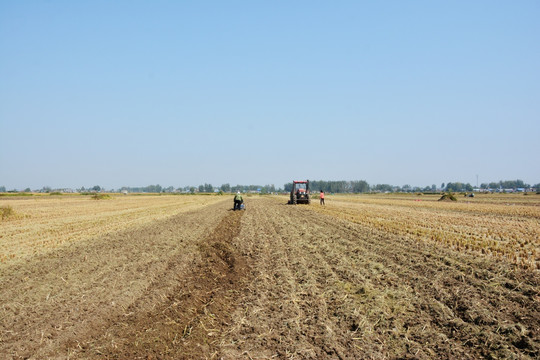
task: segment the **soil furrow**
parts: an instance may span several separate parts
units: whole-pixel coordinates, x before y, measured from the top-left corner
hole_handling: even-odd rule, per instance
[[[392,251],[392,256],[399,257],[405,269],[414,268],[421,268],[421,272],[428,278],[435,274],[447,272],[455,273],[462,281],[466,278],[468,284],[476,287],[479,292],[486,291],[486,281],[502,281],[506,280],[504,288],[497,288],[491,289],[498,295],[512,298],[512,301],[519,303],[526,303],[537,294],[538,280],[530,272],[512,269],[509,266],[505,268],[495,261],[482,261],[471,255],[463,254],[431,244],[416,241],[367,228],[360,224],[352,223],[342,220],[338,220],[345,232],[344,241],[357,237],[361,238],[365,247],[377,249],[386,259],[388,251]],[[336,218],[328,218],[316,224],[336,224]],[[388,248],[388,241],[392,241],[392,247]],[[414,260],[422,258],[421,263]],[[352,247],[356,246],[349,241]]]
[[[227,211],[231,203],[223,201],[133,230],[116,233],[82,242],[1,268],[0,351],[8,359],[271,359],[447,359],[510,358],[531,359],[540,357],[540,281],[537,272],[514,267],[493,257],[460,252],[409,233],[393,232],[361,221],[354,204],[347,204],[348,216],[342,216],[339,207],[289,206],[280,198],[246,196],[247,210],[240,212]],[[392,210],[381,205],[389,221],[395,220]]]
[[[486,260],[479,261],[472,256],[459,254],[450,250],[365,228],[360,225],[313,212],[309,207],[284,206],[271,201],[262,200],[249,208],[260,227],[255,233],[273,230],[257,240],[263,243],[259,248],[270,248],[268,256],[262,257],[267,265],[256,274],[253,294],[277,290],[268,274],[278,274],[289,278],[274,280],[278,284],[288,283],[293,293],[287,293],[287,299],[292,298],[300,305],[301,311],[280,307],[279,312],[273,307],[259,303],[257,310],[246,306],[243,310],[244,319],[241,328],[252,332],[233,333],[235,341],[242,337],[242,348],[251,347],[250,358],[271,356],[273,352],[261,351],[262,345],[275,349],[274,355],[295,358],[451,358],[508,357],[515,353],[524,358],[535,358],[538,350],[538,320],[537,283],[528,276],[516,276],[527,281],[520,285],[513,278],[515,273]],[[291,332],[287,327],[291,311],[302,318],[295,321],[300,327]],[[270,332],[262,332],[257,323],[273,324]],[[516,286],[512,290],[500,284],[501,279]],[[486,283],[481,277],[498,277],[496,282]],[[261,342],[258,337],[286,340]],[[249,304],[255,302],[254,294],[244,300]],[[287,265],[291,271],[276,270]],[[314,327],[323,331],[313,333]],[[297,345],[291,348],[291,341]],[[278,250],[283,245],[286,249]]]
[[[456,264],[470,257],[447,253],[440,257],[426,255],[445,251],[429,246],[425,247],[426,252],[413,250],[407,251],[401,246],[393,246],[397,241],[407,243],[406,239],[384,236],[365,236],[365,232],[360,230],[354,235],[346,233],[356,225],[345,224],[341,227],[346,230],[343,237],[344,249],[353,246],[351,239],[357,239],[364,252],[358,254],[359,258],[373,258],[382,265],[386,273],[390,272],[399,277],[399,281],[407,284],[418,292],[418,299],[432,299],[418,304],[421,309],[426,308],[432,317],[440,322],[439,330],[450,338],[454,338],[461,344],[466,344],[478,355],[484,356],[500,349],[502,354],[505,354],[504,345],[509,342],[515,347],[513,351],[532,357],[537,356],[538,340],[538,303],[535,299],[535,293],[531,293],[526,296],[522,294],[512,294],[504,287],[499,286],[492,294],[490,288],[473,276],[467,275],[443,263],[451,257]],[[455,331],[455,324],[449,324],[445,317],[453,317],[459,320],[460,332]],[[515,339],[508,341],[506,335],[497,333],[501,327],[506,328],[505,333],[511,332]],[[433,307],[437,302],[449,311],[441,311]],[[409,243],[408,249],[422,248],[422,244],[413,244]],[[520,322],[526,322],[533,326],[529,329],[524,329]],[[510,299],[500,298],[503,291],[510,295]],[[475,334],[478,330],[474,325],[482,325],[482,333]],[[513,310],[504,312],[499,309],[501,305]],[[534,289],[536,285],[534,281],[529,285],[529,289]],[[492,306],[490,299],[498,306]],[[476,335],[476,339],[471,339],[472,334]],[[512,329],[512,323],[517,326]],[[491,332],[485,330],[491,327]],[[315,224],[322,224],[319,220]],[[335,225],[335,219],[331,222]]]
[[[230,321],[230,313],[234,306],[247,271],[248,261],[239,254],[232,244],[233,240],[240,232],[243,212],[234,212],[230,211],[221,221],[214,230],[197,243],[196,256],[186,265],[183,258],[172,258],[164,276],[174,278],[165,289],[162,280],[148,288],[143,296],[126,309],[127,315],[118,317],[111,326],[106,329],[104,335],[88,345],[83,357],[113,359],[193,359],[205,354],[209,356],[219,350],[219,336]]]
[[[46,355],[52,358],[62,358],[77,350],[88,340],[96,336],[115,319],[127,313],[126,309],[142,295],[152,284],[161,283],[167,284],[167,268],[171,258],[184,258],[183,263],[188,264],[196,252],[196,243],[202,238],[209,227],[218,222],[225,212],[225,203],[209,206],[201,210],[182,214],[165,220],[159,221],[141,229],[120,232],[71,245],[58,251],[37,256],[31,261],[2,269],[1,278],[2,287],[1,298],[3,316],[0,322],[0,352],[14,359],[31,357],[42,358]]]

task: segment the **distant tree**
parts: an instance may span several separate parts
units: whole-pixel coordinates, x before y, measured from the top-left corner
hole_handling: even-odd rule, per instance
[[[499,189],[501,186],[500,182],[498,183],[494,182],[490,182],[488,186],[491,189]]]
[[[162,189],[163,189],[161,185],[157,184],[155,185],[151,185],[147,187],[147,191],[145,192],[156,193],[161,193]]]
[[[195,193],[196,188],[194,187],[190,187],[189,189],[190,193],[193,193],[191,194]]]
[[[340,193],[345,191],[345,188],[344,183],[342,183],[338,181],[329,181],[325,182],[321,182],[324,191],[332,193]]]
[[[214,190],[212,185],[210,184],[205,183],[204,186],[204,192],[208,193],[212,193]]]
[[[358,181],[352,181],[351,184],[351,188],[353,193],[364,193],[369,191],[369,185],[366,181],[362,180]]]
[[[41,191],[45,193],[50,193],[52,190],[50,186],[44,186]]]
[[[231,192],[235,193],[239,191],[243,191],[243,186],[237,184],[237,185],[231,187]]]
[[[387,192],[392,192],[394,191],[394,187],[392,185],[386,184],[378,184],[370,188],[374,191]]]
[[[199,185],[198,190],[200,193],[204,192],[204,185]]]
[[[6,192],[6,190],[5,186],[0,186],[0,192]]]
[[[331,187],[331,192],[340,193],[342,193],[350,191],[351,188],[349,183],[345,181],[333,181],[330,183]]]
[[[404,184],[401,188],[403,192],[408,192],[412,191],[412,189],[411,185],[407,184],[405,186]]]
[[[227,193],[231,191],[231,187],[229,183],[225,183],[227,184],[222,184],[220,188],[222,191]]]
[[[445,189],[445,185],[444,181],[441,185],[441,190],[444,190]]]
[[[336,193],[342,193],[353,192],[357,193],[364,192],[368,192],[370,188],[368,183],[364,180],[350,181],[332,181],[314,180],[310,180],[310,189],[315,192],[321,190],[325,192]],[[290,192],[294,183],[288,183],[284,185],[284,192]]]
[[[529,187],[529,185],[524,183],[522,180],[516,179],[518,180],[510,180],[500,181],[500,186],[505,189],[509,189],[524,188]]]
[[[469,191],[473,191],[473,188],[471,184],[469,183],[465,184],[460,182],[454,182],[456,183],[449,182],[446,186],[446,191],[452,192]]]
[[[436,185],[434,184],[432,184],[431,189],[432,192],[436,192]]]
[[[28,192],[26,193],[31,192],[31,189],[30,188],[26,188],[24,191],[24,192]]]
[[[261,187],[257,187],[256,191],[260,189],[260,193],[265,194],[271,193],[276,191],[274,185],[268,185],[268,184]]]
[[[98,185],[97,185],[93,187],[92,190],[98,192],[102,191],[101,190],[101,187]]]

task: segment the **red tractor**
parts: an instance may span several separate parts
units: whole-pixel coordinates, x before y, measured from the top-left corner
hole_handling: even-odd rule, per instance
[[[293,181],[292,189],[290,195],[290,199],[288,204],[309,204],[311,203],[309,187],[309,180],[304,181]]]

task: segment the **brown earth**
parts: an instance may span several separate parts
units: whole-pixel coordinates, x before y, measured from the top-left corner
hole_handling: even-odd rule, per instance
[[[248,211],[230,212],[230,200],[156,222],[141,229],[112,234],[73,244],[67,247],[0,270],[0,358],[13,359],[220,359],[357,359],[412,358],[419,359],[536,358],[540,357],[540,282],[538,272],[517,269],[506,263],[457,252],[433,243],[421,242],[313,211],[312,206],[288,206],[280,199],[247,199]]]

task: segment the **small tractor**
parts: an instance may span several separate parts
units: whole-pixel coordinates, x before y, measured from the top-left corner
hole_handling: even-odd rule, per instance
[[[311,204],[309,185],[309,180],[304,181],[293,181],[292,189],[290,195],[290,199],[288,204]]]

